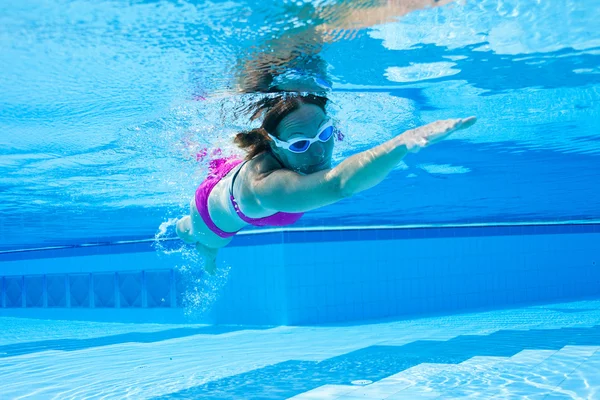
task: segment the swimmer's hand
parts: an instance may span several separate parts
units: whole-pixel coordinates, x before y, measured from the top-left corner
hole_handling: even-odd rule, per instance
[[[440,120],[429,124],[406,132],[401,135],[409,152],[417,153],[422,148],[438,142],[444,139],[455,131],[468,128],[476,122],[476,117],[469,117],[464,119],[458,119]]]
[[[196,243],[196,248],[204,259],[204,268],[207,273],[213,276],[216,274],[216,260],[218,249],[210,248],[204,245],[199,242]]]

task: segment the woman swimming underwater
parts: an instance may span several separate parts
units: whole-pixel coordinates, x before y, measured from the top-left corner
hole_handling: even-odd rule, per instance
[[[475,124],[476,118],[441,120],[403,133],[377,146],[349,157],[333,168],[331,164],[335,129],[327,115],[327,98],[315,95],[284,94],[268,98],[259,103],[252,119],[262,118],[262,127],[236,135],[234,142],[247,153],[245,159],[231,158],[212,160],[209,175],[197,190],[190,204],[190,214],[177,221],[177,235],[187,243],[194,244],[204,257],[206,271],[214,275],[218,249],[227,245],[238,231],[246,225],[265,226],[281,226],[293,224],[306,212],[343,200],[382,182],[386,177],[407,154],[441,141],[453,132]]]

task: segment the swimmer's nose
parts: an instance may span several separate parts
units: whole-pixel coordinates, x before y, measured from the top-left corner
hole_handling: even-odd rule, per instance
[[[314,147],[313,152],[314,155],[320,157],[320,158],[324,156],[325,152],[324,146],[320,143],[314,143],[313,146]]]

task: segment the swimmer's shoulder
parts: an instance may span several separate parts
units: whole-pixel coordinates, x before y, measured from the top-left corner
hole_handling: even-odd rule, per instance
[[[274,171],[278,170],[283,169],[282,164],[268,151],[261,153],[257,155],[248,162],[248,169],[253,178],[260,179],[270,174]]]
[[[247,162],[240,171],[240,176],[235,180],[234,187],[234,193],[237,193],[238,199],[238,203],[244,212],[252,214],[259,214],[265,211],[257,202],[254,196],[253,191],[253,186],[275,171],[283,169],[282,165],[279,162],[270,152],[266,151],[257,155]]]

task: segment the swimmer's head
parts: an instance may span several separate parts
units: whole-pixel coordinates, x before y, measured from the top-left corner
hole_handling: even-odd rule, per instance
[[[257,107],[252,119],[260,118],[264,114],[262,126],[249,132],[237,134],[235,141],[239,146],[247,150],[249,159],[264,151],[270,151],[288,168],[303,174],[307,174],[330,168],[334,139],[327,128],[328,118],[326,114],[326,108],[327,98],[313,95],[284,95],[263,100]],[[308,148],[306,140],[310,142]]]

